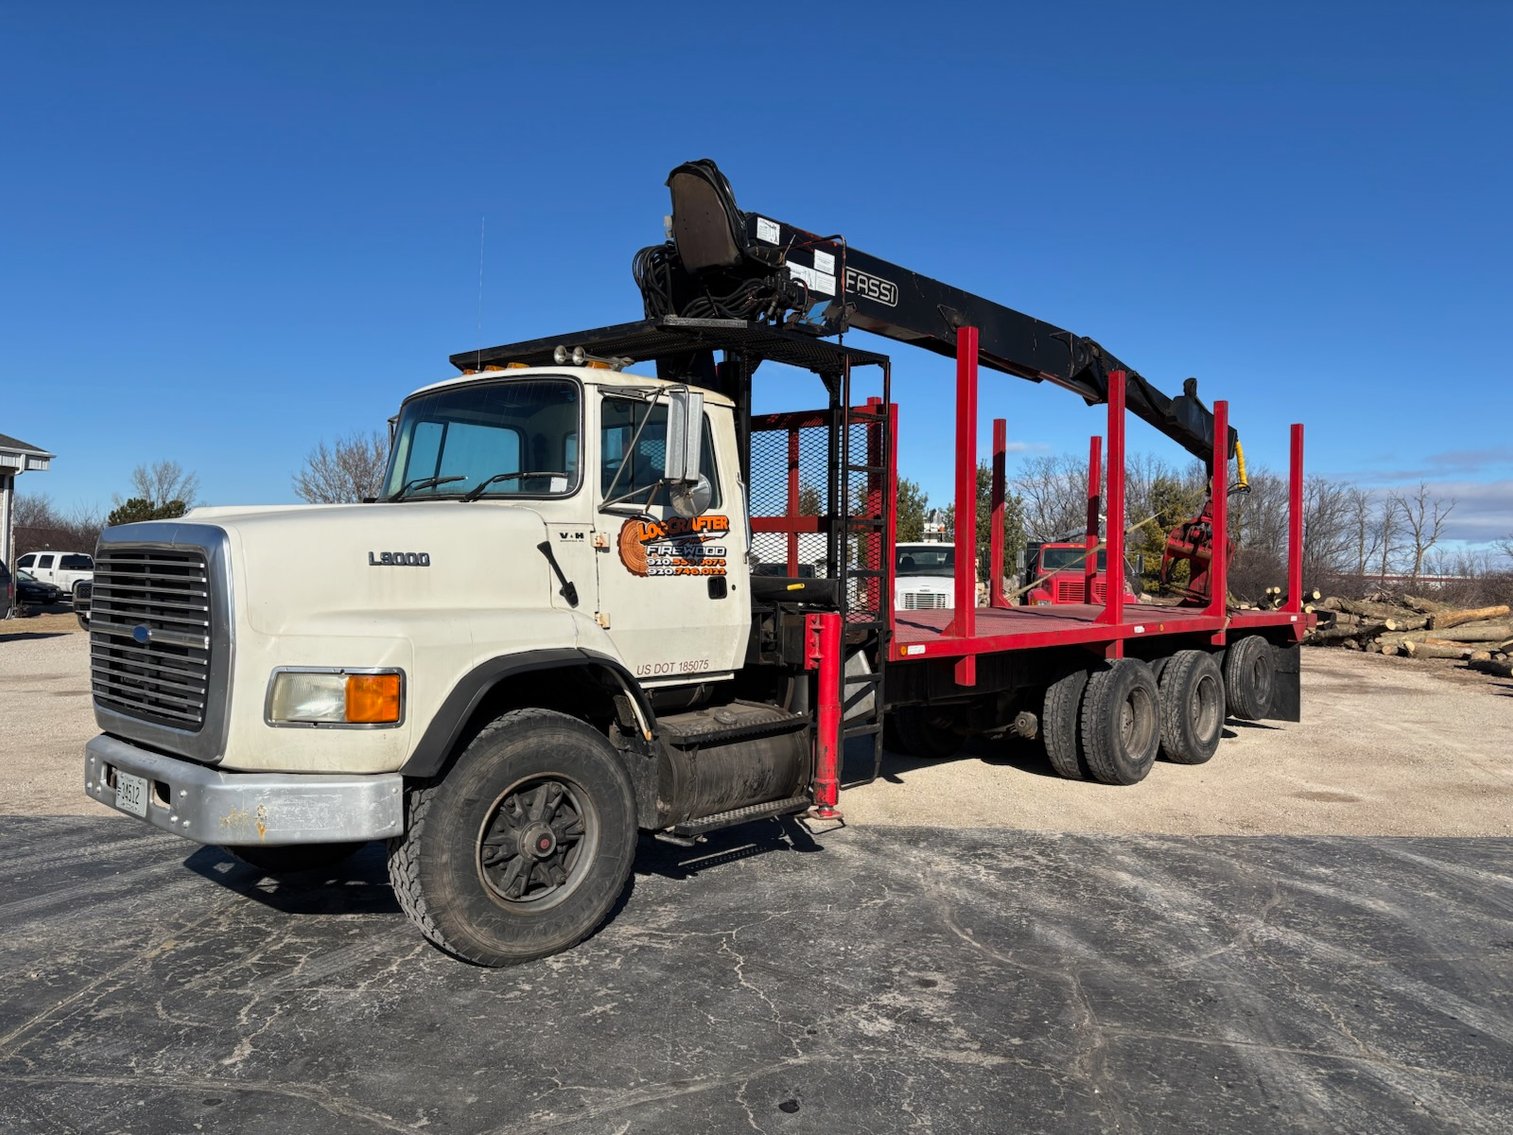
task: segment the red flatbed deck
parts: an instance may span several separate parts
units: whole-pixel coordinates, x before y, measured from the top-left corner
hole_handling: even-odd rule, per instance
[[[918,658],[951,657],[1068,645],[1121,643],[1129,639],[1176,634],[1207,634],[1222,642],[1226,629],[1289,628],[1294,637],[1300,637],[1307,624],[1307,616],[1285,611],[1233,611],[1227,617],[1212,615],[1200,608],[1126,603],[1120,624],[1102,623],[1103,605],[1066,604],[1040,606],[982,607],[975,608],[975,634],[967,639],[953,632],[954,610],[896,611],[891,659],[896,662]]]

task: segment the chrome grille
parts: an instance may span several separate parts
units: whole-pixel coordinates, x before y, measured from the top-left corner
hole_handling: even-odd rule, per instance
[[[210,577],[205,553],[201,549],[138,548],[102,544],[95,568],[91,606],[91,678],[96,706],[131,717],[197,732],[205,723],[210,676],[213,627]]]
[[[946,609],[948,605],[948,596],[943,593],[933,593],[905,592],[902,596],[902,609],[909,610],[934,609]]]

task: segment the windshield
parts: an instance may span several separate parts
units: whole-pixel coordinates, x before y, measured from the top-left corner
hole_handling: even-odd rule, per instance
[[[576,491],[579,481],[580,387],[568,379],[534,378],[445,388],[410,400],[402,409],[396,429],[393,455],[385,483],[385,498],[404,492],[404,499],[458,498],[497,478],[480,491],[486,497],[559,497]]]
[[[896,576],[954,576],[954,546],[945,544],[935,545],[898,547],[896,561]]]
[[[1089,557],[1086,548],[1044,548],[1041,554],[1041,573],[1049,573],[1066,570],[1083,569]],[[1099,550],[1096,569],[1100,571],[1106,569],[1106,552]]]

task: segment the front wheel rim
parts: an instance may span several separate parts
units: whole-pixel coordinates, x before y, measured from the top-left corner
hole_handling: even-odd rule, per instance
[[[477,863],[479,875],[493,900],[514,910],[545,910],[567,899],[587,875],[599,841],[598,815],[584,789],[570,778],[546,774],[516,782],[499,795],[487,811],[477,839]]]

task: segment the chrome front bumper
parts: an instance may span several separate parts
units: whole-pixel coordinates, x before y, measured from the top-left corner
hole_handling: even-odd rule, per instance
[[[153,753],[103,734],[88,742],[85,749],[85,791],[90,797],[114,809],[200,843],[222,845],[277,845],[369,841],[397,835],[403,832],[403,780],[399,774],[352,775],[222,772],[191,762]],[[118,805],[116,789],[120,772],[148,780],[145,817]]]

